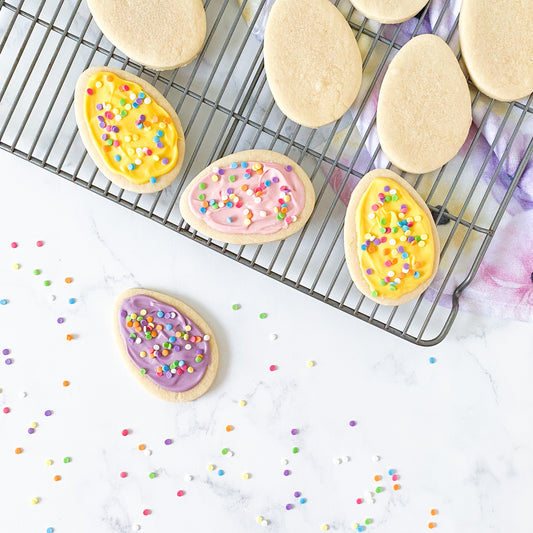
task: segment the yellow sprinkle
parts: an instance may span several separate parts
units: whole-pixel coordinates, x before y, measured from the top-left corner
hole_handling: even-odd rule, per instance
[[[250,478],[250,474],[248,473],[244,473],[243,472],[242,477],[244,480],[248,480]]]
[[[166,123],[162,122],[160,122],[159,125],[160,128],[164,129],[166,127]]]
[[[38,424],[36,422],[32,422],[30,425],[30,427],[34,429],[37,428]]]
[[[97,81],[95,85],[96,85],[96,88],[101,88],[103,84],[101,83],[103,82]]]
[[[209,464],[207,467],[208,471],[213,471],[215,469],[215,465],[213,464]]]
[[[307,361],[307,363],[306,363],[308,367],[314,367],[316,363],[314,361],[310,360],[311,361]]]
[[[400,212],[398,215],[399,220],[400,219],[403,219],[405,216],[405,214]]]
[[[351,524],[353,525],[351,526],[353,530],[357,530],[357,529],[359,526],[359,524],[355,522]]]
[[[428,239],[428,235],[424,234],[422,236],[421,234],[421,239],[424,241]]]
[[[404,235],[406,236],[410,236],[412,233],[412,231],[410,230],[406,230],[408,231],[405,231]]]
[[[395,249],[394,248],[391,252],[391,254],[393,257],[398,255],[398,251]]]
[[[188,367],[188,372],[191,373],[193,373],[194,372],[194,368],[191,366]]]
[[[321,527],[322,531],[328,531],[330,528],[328,524],[323,524]]]
[[[158,157],[160,156],[154,155],[153,154],[153,158],[155,161],[159,161],[160,158]]]
[[[420,222],[422,219],[423,218],[419,215],[418,215],[414,217],[414,219],[416,222]]]
[[[141,358],[143,358],[147,356],[147,353],[145,351],[141,351],[139,355],[140,355]]]
[[[426,242],[424,241],[420,241],[418,244],[419,247],[424,247],[426,244]]]
[[[148,312],[144,309],[143,308],[140,312],[141,316],[145,316],[147,313]]]
[[[48,460],[47,459],[45,463],[47,466],[51,466],[53,464],[53,460],[49,459]]]
[[[20,264],[16,263],[13,265],[13,269],[18,270],[20,269]]]
[[[131,142],[132,138],[131,140],[131,136],[127,135],[126,135],[124,139],[127,142]]]
[[[239,402],[239,406],[241,406],[242,407],[247,405],[247,402],[244,400],[240,400]]]
[[[249,219],[245,219],[244,222],[245,225],[248,226],[251,224],[251,220]]]
[[[192,329],[190,325],[186,325],[184,328],[184,330],[188,332],[188,331],[192,331],[190,330]]]
[[[135,133],[132,137],[134,141],[138,141],[139,140],[139,136],[136,134]]]
[[[404,242],[408,239],[403,235],[401,236],[400,237],[400,241]]]
[[[212,181],[214,182],[218,182],[219,178],[218,175],[214,174],[212,176]]]
[[[33,499],[32,497],[31,504],[34,505],[35,505],[39,503],[39,499],[38,497],[34,497]]]
[[[261,517],[260,515],[256,517],[256,522],[259,523],[263,522],[264,519],[262,515]]]
[[[135,313],[133,313],[130,315],[133,320],[135,320],[137,318],[137,314]]]
[[[132,156],[136,153],[135,152],[132,148],[128,148],[127,151],[128,155]]]

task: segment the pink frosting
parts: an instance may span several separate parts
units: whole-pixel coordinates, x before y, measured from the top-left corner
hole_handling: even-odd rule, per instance
[[[297,219],[305,206],[305,187],[291,165],[285,166],[272,162],[252,162],[235,162],[224,168],[212,167],[208,173],[192,187],[188,200],[191,211],[212,228],[223,233],[240,234],[271,234],[286,228]]]

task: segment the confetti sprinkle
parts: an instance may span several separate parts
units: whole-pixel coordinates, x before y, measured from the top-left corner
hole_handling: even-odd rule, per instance
[[[430,513],[433,517],[434,516],[438,514],[438,511],[435,509],[431,509]]]
[[[226,432],[230,432],[234,430],[234,427],[231,425],[227,425],[225,428]]]
[[[248,480],[250,478],[250,474],[248,473],[244,473],[243,472],[242,477],[244,480]]]
[[[68,284],[72,283],[73,279],[70,277],[66,277],[64,281],[66,281],[64,282]]]
[[[177,496],[180,497],[184,496],[185,492],[182,490],[178,490],[177,492]]]
[[[144,509],[142,512],[143,515],[146,516],[150,515],[153,512],[149,509]]]
[[[129,430],[127,429],[123,429],[121,432],[122,436],[126,436],[129,435]]]
[[[4,306],[8,304],[8,300],[6,299],[0,299],[0,305],[3,305]]]
[[[34,275],[39,275],[41,274],[41,270],[39,269],[34,269],[33,272]]]
[[[270,365],[269,368],[269,370],[273,372],[274,371],[276,371],[278,367],[275,365]]]
[[[63,460],[64,463],[67,464],[71,462],[73,460],[69,457],[65,457]]]
[[[19,455],[20,454],[23,452],[23,449],[19,447],[15,448],[15,454]]]
[[[18,243],[17,242],[13,242],[9,245],[12,246],[10,247],[14,249],[18,247]]]
[[[243,407],[247,405],[247,402],[244,400],[240,400],[239,402],[239,406]]]
[[[266,315],[268,314],[263,312],[259,314],[259,318],[262,319],[266,319],[268,315]]]
[[[126,478],[128,476],[127,472],[123,471],[124,472],[120,472],[120,474],[119,474],[121,478]]]
[[[283,475],[285,476],[289,476],[291,474],[290,470],[287,469],[283,471]]]
[[[38,247],[42,247],[44,244],[45,243],[41,240],[39,240],[36,242],[36,246]]]
[[[350,420],[349,425],[351,427],[357,426],[356,425],[356,421],[354,420]]]
[[[241,307],[241,305],[237,303],[236,303],[232,305],[232,309],[235,310],[239,310]]]
[[[74,298],[70,298],[68,301],[69,304],[74,304],[76,301],[76,299]]]
[[[167,445],[171,445],[173,441],[171,440],[173,439],[168,438],[166,440],[165,438],[164,444]]]
[[[308,367],[313,367],[317,364],[314,361],[310,360],[311,361],[307,361],[307,363],[306,363]]]
[[[67,380],[66,380],[62,382],[63,387],[68,387],[70,384],[71,383]]]
[[[430,357],[429,359],[429,363],[432,364],[434,364],[436,361],[435,357]]]

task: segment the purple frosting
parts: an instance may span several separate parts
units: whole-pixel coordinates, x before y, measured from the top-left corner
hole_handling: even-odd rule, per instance
[[[198,384],[203,377],[211,360],[211,351],[209,341],[204,338],[204,332],[189,318],[170,305],[144,295],[135,295],[124,300],[119,311],[118,319],[121,335],[125,343],[128,355],[137,368],[146,370],[145,377],[165,389],[174,392],[183,392],[189,390]],[[147,339],[146,335],[150,325],[162,327],[155,338]],[[138,333],[133,326],[126,326],[132,313],[139,316],[130,322],[138,321],[142,331]],[[193,368],[194,372],[190,373],[186,370],[180,373],[184,366]],[[202,337],[199,342],[192,342],[190,337]],[[161,375],[157,375],[158,366],[163,368]],[[198,355],[202,355],[203,359],[199,362],[195,360]],[[168,356],[161,355],[164,349],[169,351]],[[189,340],[183,339],[183,334],[189,334]],[[165,348],[164,343],[170,343],[171,347]],[[150,358],[151,351],[157,355]],[[145,352],[147,356],[141,357],[141,352]],[[153,322],[148,321],[148,317],[153,317]],[[142,316],[143,309],[147,313]],[[191,329],[186,331],[188,325]],[[131,337],[134,333],[135,338]]]

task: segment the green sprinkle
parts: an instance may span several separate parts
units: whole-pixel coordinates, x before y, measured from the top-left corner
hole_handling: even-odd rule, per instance
[[[370,525],[372,523],[372,519],[368,518],[365,521],[365,523],[366,525]]]
[[[392,197],[393,200],[396,201],[398,200],[398,195],[396,194],[395,193]]]
[[[221,451],[222,455],[227,455],[227,454],[229,450],[227,448],[223,448]]]
[[[200,362],[202,361],[202,358],[199,356],[198,355],[195,359],[195,361],[199,363]]]
[[[126,110],[122,110],[120,113],[120,114],[122,117],[126,117],[128,114]]]
[[[377,297],[378,296],[378,292],[375,290],[372,291],[372,296],[375,297]]]
[[[390,202],[391,201],[391,197],[390,195],[386,195],[385,200],[386,202]]]
[[[146,340],[151,340],[152,338],[151,334],[147,333],[146,336]]]
[[[217,203],[216,203],[212,205],[212,208],[215,210],[217,210],[219,207]]]
[[[66,464],[71,462],[71,458],[69,457],[65,457],[63,460],[64,463]]]
[[[158,476],[157,475],[155,472],[151,472],[149,475],[150,480],[151,479],[153,479]]]
[[[230,182],[235,182],[236,180],[236,176],[234,175],[230,175],[232,176],[228,176],[230,177],[228,178]]]
[[[241,304],[236,303],[232,305],[232,309],[235,310],[239,310],[241,306],[239,305]]]
[[[35,269],[34,271],[33,269],[33,274],[35,275],[39,275],[41,274],[41,270],[39,269]]]
[[[207,186],[205,183],[200,183],[199,186],[200,190],[205,190]]]
[[[146,369],[140,369],[140,371],[141,375],[145,375],[146,373]]]
[[[293,447],[292,452],[294,454],[298,453],[299,452],[299,448],[297,447]]]
[[[393,232],[391,233],[397,233],[399,230],[397,226],[393,227],[391,231]]]
[[[136,334],[134,333],[130,333],[129,337],[134,339],[136,338]]]
[[[394,291],[398,290],[397,289],[395,285],[390,285],[390,290]]]
[[[108,139],[106,142],[106,144],[110,146],[113,145],[113,141],[112,139]]]
[[[383,488],[379,486],[378,486],[375,491],[377,493],[381,493],[383,490]]]
[[[43,282],[44,286],[49,286],[51,285],[51,281],[50,280],[46,280]]]
[[[382,279],[379,281],[380,285],[385,286],[387,282],[383,279]]]
[[[124,99],[120,99],[119,102],[121,106],[124,106],[126,104],[126,100]]]
[[[267,313],[263,313],[265,312],[261,313],[260,313],[259,317],[260,319],[264,319],[267,318]]]
[[[203,201],[203,199],[204,201],[206,197],[205,194],[200,194],[198,197],[198,199]]]
[[[380,220],[380,224],[382,225],[386,225],[387,222],[385,218],[383,218]]]
[[[419,236],[415,236],[417,237],[414,237],[417,242],[420,242],[421,241],[421,237]]]
[[[380,233],[384,233],[386,232],[386,228],[382,227],[380,229],[379,227],[379,231]]]

